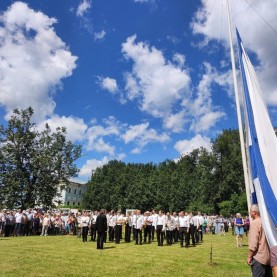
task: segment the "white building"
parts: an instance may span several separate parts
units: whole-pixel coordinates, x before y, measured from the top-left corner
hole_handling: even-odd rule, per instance
[[[80,206],[82,201],[83,195],[86,190],[86,184],[79,183],[71,181],[66,182],[68,183],[61,183],[60,186],[60,197],[56,198],[54,202],[56,204],[55,205]]]

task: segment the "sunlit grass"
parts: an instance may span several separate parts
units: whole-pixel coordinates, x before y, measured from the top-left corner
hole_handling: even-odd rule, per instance
[[[171,246],[158,247],[156,241],[151,244],[139,245],[134,245],[134,242],[117,244],[111,243],[106,243],[103,250],[96,250],[96,242],[91,242],[83,243],[81,239],[78,239],[74,236],[20,237],[0,238],[0,276],[122,276],[229,276],[250,276],[250,268],[246,265],[247,245],[247,238],[244,238],[244,247],[237,248],[235,242],[235,237],[228,233],[224,236],[210,235],[204,236],[204,242],[195,247],[181,248],[179,244],[175,244]]]

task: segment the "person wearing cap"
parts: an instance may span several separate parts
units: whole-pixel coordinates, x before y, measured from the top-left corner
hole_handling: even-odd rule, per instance
[[[148,238],[148,243],[151,243],[151,235],[153,219],[152,216],[151,216],[149,211],[146,211],[144,218],[144,243],[146,243],[147,242],[147,238]]]

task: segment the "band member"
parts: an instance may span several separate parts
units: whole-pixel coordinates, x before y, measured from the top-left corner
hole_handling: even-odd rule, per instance
[[[171,216],[169,212],[167,212],[165,221],[166,237],[166,241],[167,245],[172,245],[173,241],[173,231],[175,227],[175,221],[173,217],[174,216]]]
[[[115,243],[118,244],[120,243],[121,236],[122,232],[122,225],[124,221],[123,216],[120,211],[118,211],[116,216],[115,217]]]
[[[192,211],[190,214],[190,231],[189,233],[192,241],[192,245],[195,246],[196,242],[198,242],[199,238],[198,240],[198,218]]]
[[[98,211],[97,210],[93,212],[91,218],[91,241],[95,241],[96,239],[96,227],[95,229],[96,224],[96,220],[98,215]]]
[[[103,247],[106,231],[107,233],[107,218],[105,214],[105,210],[102,209],[100,212],[101,213],[97,216],[96,223],[95,227],[97,232],[97,249],[103,249]]]
[[[144,221],[144,243],[146,243],[147,242],[147,238],[148,236],[148,243],[151,243],[151,237],[152,227],[152,223],[153,221],[152,216],[151,216],[149,211],[148,210],[145,214]]]
[[[113,209],[110,213],[109,218],[109,241],[112,242],[114,241],[114,236],[115,220],[116,216],[115,215]]]
[[[83,214],[82,219],[81,217],[82,227],[82,234],[83,242],[87,242],[88,228],[89,223],[90,219],[86,210]]]
[[[125,224],[125,242],[130,242],[131,240],[132,223],[132,217],[129,211],[126,215]]]
[[[176,212],[173,212],[173,218],[175,223],[174,225],[173,234],[173,238],[174,242],[178,242],[179,232],[178,233],[179,218]]]
[[[144,222],[143,217],[140,210],[136,210],[136,213],[134,219],[135,219],[133,225],[134,223],[134,227],[135,239],[136,243],[134,244],[138,245],[138,244],[142,245],[142,231]]]
[[[154,209],[151,214],[152,218],[152,226],[151,237],[151,241],[154,241],[154,239],[157,223],[157,219],[158,215],[156,213]]]
[[[163,246],[164,237],[165,231],[165,216],[161,210],[160,209],[157,219],[157,223],[156,230],[157,236],[158,246]]]
[[[180,212],[179,221],[179,230],[180,246],[183,247],[183,242],[185,238],[185,247],[188,248],[189,240],[189,217],[187,213],[185,215],[184,211],[182,211]]]
[[[203,237],[202,226],[204,222],[204,217],[202,215],[201,211],[198,211],[198,231],[197,229],[198,233],[198,239],[197,243],[199,241],[203,241]]]

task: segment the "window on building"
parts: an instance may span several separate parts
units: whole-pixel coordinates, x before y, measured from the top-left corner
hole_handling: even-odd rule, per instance
[[[78,206],[80,206],[80,202],[78,202]]]
[[[67,201],[67,205],[70,205],[70,203],[71,202]]]
[[[75,204],[75,202],[73,202],[73,207]]]
[[[79,195],[83,194],[82,193],[82,190],[79,190]]]
[[[76,194],[77,190],[75,188],[74,190],[74,194]]]
[[[71,193],[71,188],[68,188],[68,193]]]

